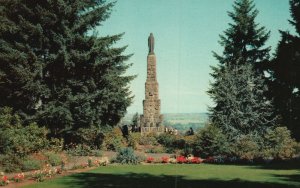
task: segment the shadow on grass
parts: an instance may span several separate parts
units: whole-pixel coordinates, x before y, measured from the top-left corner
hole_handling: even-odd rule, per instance
[[[227,188],[286,188],[294,188],[299,186],[290,185],[277,183],[251,182],[238,179],[230,180],[207,179],[203,180],[186,179],[182,176],[174,176],[164,175],[156,176],[149,174],[139,174],[135,173],[121,174],[111,174],[91,173],[83,173],[77,174],[70,176],[68,181],[64,181],[64,184],[69,187],[91,188],[94,187],[109,188],[113,187],[122,188],[200,188],[220,188],[218,187]],[[297,174],[294,178],[300,178]],[[290,176],[285,178],[291,178]]]
[[[300,160],[295,160],[291,161],[280,161],[274,162],[267,164],[258,165],[256,168],[258,167],[262,169],[266,169],[281,170],[300,170]]]
[[[300,172],[299,170],[299,174],[287,175],[273,175],[277,178],[283,180],[287,182],[291,182],[300,183]],[[299,185],[298,187],[300,187]]]

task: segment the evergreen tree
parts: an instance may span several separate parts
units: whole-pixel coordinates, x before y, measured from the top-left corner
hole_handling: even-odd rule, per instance
[[[79,0],[47,0],[37,1],[15,0],[3,0],[1,6],[1,24],[0,73],[1,79],[0,88],[3,92],[1,94],[1,106],[10,106],[18,110],[42,124],[50,128],[52,134],[57,136],[62,135],[71,139],[77,129],[105,125],[116,125],[124,114],[132,99],[128,85],[134,76],[124,76],[125,72],[130,65],[124,62],[129,59],[130,55],[122,55],[126,47],[117,48],[112,45],[122,38],[122,34],[100,37],[94,32],[96,28],[109,17],[114,3],[107,3],[102,0],[83,1]],[[27,101],[22,98],[27,97]]]
[[[295,27],[296,32],[295,36],[287,31],[280,31],[281,35],[281,39],[278,45],[275,57],[271,62],[269,67],[271,75],[270,80],[271,97],[275,98],[274,99],[274,104],[278,114],[282,117],[282,124],[287,126],[291,130],[294,137],[298,140],[300,140],[300,75],[300,0],[290,0],[290,8],[292,20],[290,20],[291,25]]]
[[[265,27],[260,27],[255,21],[256,16],[258,15],[258,11],[255,6],[252,0],[235,0],[233,7],[233,12],[228,12],[229,17],[233,20],[233,23],[229,23],[229,28],[224,31],[224,35],[220,35],[220,39],[219,44],[224,47],[223,54],[219,55],[213,51],[213,53],[216,58],[221,64],[232,65],[236,65],[239,63],[244,64],[249,63],[253,64],[258,70],[262,70],[261,63],[268,60],[269,56],[270,47],[264,47],[266,41],[268,40],[270,32],[266,31]]]
[[[215,107],[210,107],[210,119],[214,126],[219,127],[227,136],[230,141],[234,141],[247,134],[257,141],[261,140],[262,136],[270,126],[274,125],[275,119],[272,114],[273,111],[271,102],[264,96],[267,89],[263,75],[263,71],[260,65],[269,58],[268,53],[270,49],[264,47],[265,42],[269,36],[264,27],[259,27],[255,22],[255,18],[258,13],[254,6],[253,1],[249,0],[236,0],[233,7],[235,11],[227,13],[233,20],[228,29],[224,33],[226,34],[220,36],[221,40],[220,45],[224,47],[223,55],[213,54],[219,62],[218,67],[212,67],[213,71],[211,75],[214,79],[208,92],[215,103]]]
[[[210,117],[213,125],[219,127],[227,136],[231,141],[239,138],[242,136],[249,135],[255,140],[259,141],[264,133],[266,133],[267,129],[275,123],[275,119],[273,117],[273,107],[270,101],[266,100],[265,93],[267,88],[263,77],[256,74],[252,64],[244,64],[230,68],[226,66],[222,72],[214,68],[219,73],[214,75],[215,82],[210,85],[212,86],[209,92],[211,97],[216,104],[216,106],[210,109],[212,113]]]

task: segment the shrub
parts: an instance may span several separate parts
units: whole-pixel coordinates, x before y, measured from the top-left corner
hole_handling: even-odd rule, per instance
[[[165,152],[164,148],[159,146],[154,146],[156,147],[152,147],[146,150],[145,153],[164,153]]]
[[[86,145],[92,148],[94,147],[98,149],[100,148],[104,141],[104,133],[101,131],[107,131],[105,130],[110,128],[105,127],[100,129],[99,127],[95,126],[91,126],[87,128],[80,128],[76,131],[75,138],[76,138],[75,142],[78,143],[85,145]]]
[[[19,156],[11,154],[7,154],[5,155],[0,155],[0,166],[2,166],[4,171],[7,172],[16,172],[21,171],[22,165],[22,158],[19,157]]]
[[[94,156],[98,157],[102,157],[103,156],[103,152],[100,150],[95,150],[93,151],[94,155]]]
[[[13,127],[17,127],[21,126],[21,120],[19,116],[13,113],[13,112],[12,108],[8,107],[2,107],[4,108],[0,108],[0,125],[1,129],[4,129]]]
[[[92,159],[90,158],[88,158],[88,167],[92,167],[93,166]]]
[[[141,137],[141,134],[138,132],[133,133],[129,134],[128,139],[128,147],[130,147],[134,149],[137,149],[137,146],[140,141]]]
[[[51,152],[47,152],[44,154],[47,158],[47,163],[51,164],[53,166],[57,166],[62,164],[62,159],[60,155],[56,153]]]
[[[25,156],[34,152],[39,151],[48,147],[49,143],[46,137],[48,130],[44,127],[39,127],[37,124],[33,123],[27,126],[23,126],[18,116],[12,113],[12,109],[5,107],[0,109],[0,153],[7,154],[12,154],[24,157]]]
[[[148,135],[141,136],[138,142],[140,145],[148,145],[157,146],[158,144],[156,137],[156,135],[154,134],[146,134]]]
[[[126,142],[122,132],[120,128],[119,127],[115,127],[110,129],[104,134],[104,147],[108,150],[117,151],[123,147],[124,147]]]
[[[210,124],[201,129],[194,137],[193,150],[194,154],[198,156],[201,154],[201,156],[206,158],[206,157],[210,156],[223,155],[229,153],[229,144],[225,136],[220,129]]]
[[[176,148],[177,146],[177,142],[176,144],[177,138],[176,140],[176,135],[174,135],[167,133],[162,133],[164,134],[160,134],[157,138],[158,143],[162,145],[167,148]]]
[[[64,139],[60,138],[62,139],[56,138],[50,138],[49,141],[49,145],[48,149],[52,151],[58,152],[62,151],[64,144]]]
[[[41,161],[29,158],[25,160],[24,159],[22,166],[22,171],[28,171],[37,170],[42,168],[42,163]]]
[[[249,135],[245,135],[240,138],[236,140],[236,141],[233,145],[233,151],[234,155],[243,160],[250,161],[251,161],[256,158],[260,157],[260,148],[257,142]]]
[[[79,145],[74,145],[68,146],[70,147],[66,150],[69,155],[76,156],[89,156],[93,155],[93,151],[90,146],[83,144],[77,144]]]
[[[131,148],[130,148],[126,147],[128,148],[123,148],[118,152],[116,157],[115,162],[123,164],[138,164],[139,162],[139,161],[138,157],[134,154],[134,150]]]
[[[15,154],[23,157],[27,155],[44,149],[48,147],[49,143],[46,137],[48,130],[44,127],[40,128],[34,123],[28,126],[22,127],[11,127],[1,131],[0,133],[0,137],[2,145],[2,151],[4,154],[13,153]]]
[[[296,154],[297,146],[297,142],[293,139],[291,138],[291,134],[289,130],[285,127],[277,127],[273,130],[268,130],[267,134],[265,136],[265,148],[264,153],[265,157],[271,157],[277,159],[287,159],[291,158]]]

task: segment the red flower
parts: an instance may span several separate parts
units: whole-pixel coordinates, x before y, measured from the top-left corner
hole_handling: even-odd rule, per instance
[[[214,161],[214,157],[208,157],[208,158],[203,161],[209,163],[215,162]]]
[[[198,157],[194,157],[191,159],[191,163],[195,164],[199,164],[200,163],[204,161],[200,158]]]
[[[186,163],[187,161],[187,159],[183,156],[178,156],[176,159],[177,163],[181,163],[179,164],[183,163]]]
[[[168,163],[169,161],[169,157],[162,157],[162,163]]]
[[[8,180],[8,177],[7,176],[3,176],[2,180],[5,182],[9,181]]]
[[[148,157],[146,160],[147,163],[151,163],[154,162],[154,158],[152,157]]]

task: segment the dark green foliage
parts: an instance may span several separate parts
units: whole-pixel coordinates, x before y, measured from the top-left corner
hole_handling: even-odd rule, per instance
[[[208,92],[217,105],[211,109],[212,114],[211,119],[214,125],[220,128],[228,137],[228,138],[233,140],[242,135],[246,135],[250,134],[259,137],[263,135],[269,127],[274,125],[276,120],[273,116],[273,108],[271,102],[267,100],[264,94],[267,90],[266,85],[262,76],[256,74],[251,64],[246,64],[244,65],[236,66],[230,69],[227,67],[224,68],[223,72],[219,72],[218,77],[215,77],[216,83],[212,83],[212,89]]]
[[[79,144],[77,145],[73,145],[68,148],[66,149],[68,150],[66,150],[69,155],[76,156],[89,156],[93,155],[93,151],[91,147],[88,145],[83,144]]]
[[[20,172],[21,170],[24,159],[19,156],[15,155],[11,153],[9,154],[0,154],[0,165],[6,173],[7,172]]]
[[[273,130],[269,130],[265,136],[265,148],[264,153],[265,157],[269,157],[271,156],[275,158],[276,159],[289,159],[295,156],[297,147],[297,142],[293,139],[291,137],[291,132],[285,127],[277,127]]]
[[[267,88],[261,67],[262,63],[269,58],[269,48],[264,48],[265,41],[269,38],[269,34],[264,27],[260,27],[254,22],[258,12],[255,8],[252,0],[236,0],[233,7],[234,11],[228,13],[234,22],[229,24],[229,28],[224,32],[224,36],[221,36],[220,45],[224,47],[223,55],[214,54],[219,62],[218,67],[212,67],[213,73],[211,74],[215,81],[211,84],[211,88],[208,92],[215,103],[215,106],[210,108],[210,119],[213,125],[218,127],[226,136],[229,142],[234,142],[241,137],[247,135],[259,142],[260,137],[264,134],[268,128],[274,126],[276,118],[273,115],[273,107],[270,101],[266,99],[265,95]]]
[[[115,161],[116,163],[125,164],[131,164],[135,165],[139,163],[139,159],[138,158],[135,154],[133,149],[129,147],[125,148],[122,148],[117,154]]]
[[[137,113],[136,112],[132,118],[132,126],[131,124],[132,128],[132,132],[138,132],[139,130],[138,131],[140,124],[139,126],[140,119],[140,115]]]
[[[290,22],[296,29],[296,34],[294,35],[286,31],[280,31],[281,35],[281,39],[278,45],[275,57],[271,62],[268,67],[271,75],[270,80],[270,86],[271,90],[270,94],[273,99],[274,97],[274,104],[278,114],[282,117],[282,124],[286,125],[292,131],[292,135],[298,140],[300,140],[300,75],[300,0],[290,0],[290,7],[292,19]]]
[[[240,160],[251,161],[254,159],[260,158],[261,156],[261,145],[257,139],[258,139],[257,137],[253,138],[252,136],[254,135],[243,135],[237,139],[232,145],[232,155],[233,155],[239,158]]]
[[[6,154],[9,153],[13,153],[16,155],[21,156],[25,156],[31,153],[45,149],[48,147],[49,143],[46,137],[47,132],[48,133],[47,129],[43,127],[43,128],[38,127],[36,124],[31,124],[29,125],[24,127],[20,127],[16,128],[16,127],[3,130],[0,131],[0,137],[2,145],[1,151]]]
[[[141,145],[149,145],[156,146],[158,145],[158,141],[156,135],[152,134],[146,134],[148,135],[144,135],[139,138],[138,143]]]
[[[48,148],[49,142],[46,137],[48,130],[44,127],[39,127],[34,123],[27,126],[23,126],[19,120],[18,116],[12,113],[12,109],[8,108],[2,108],[0,111],[0,152],[3,154],[12,154],[23,157],[34,152],[39,151],[43,149]]]
[[[126,140],[123,136],[123,134],[120,127],[113,127],[115,128],[110,128],[106,131],[104,135],[105,135],[103,143],[103,146],[106,150],[117,151],[123,147],[125,146]]]
[[[40,125],[47,125],[53,135],[57,137],[65,137],[67,142],[80,142],[82,138],[77,139],[77,132],[79,128],[88,128],[92,126],[109,125],[116,125],[124,114],[132,99],[128,86],[133,77],[123,75],[130,65],[124,63],[131,55],[122,55],[126,47],[112,47],[121,38],[123,34],[101,37],[91,32],[109,17],[113,3],[106,3],[102,0],[88,1],[74,0],[76,1],[52,0],[47,1],[3,0],[1,3],[0,46],[0,106],[10,106],[27,120],[36,119]]]
[[[219,43],[224,49],[222,56],[215,53],[213,54],[221,64],[232,65],[246,64],[249,63],[254,64],[259,67],[260,62],[266,61],[269,56],[270,47],[264,47],[265,43],[269,37],[270,32],[266,31],[265,27],[260,27],[256,22],[255,24],[255,19],[258,14],[258,10],[256,10],[254,5],[253,0],[235,0],[233,7],[233,12],[228,12],[229,17],[234,21],[228,25],[230,26],[226,31],[225,29],[224,35],[220,35],[220,39]]]
[[[73,134],[76,136],[76,140],[80,143],[86,145],[95,149],[99,149],[103,143],[104,139],[104,130],[105,128],[100,129],[100,127],[92,126],[91,127],[83,128],[79,128],[76,133]]]
[[[176,139],[177,141],[176,135],[169,134],[167,133],[162,133],[164,134],[159,134],[161,135],[157,136],[157,142],[167,148],[172,148],[177,146],[176,143]]]
[[[193,136],[187,136],[175,135],[167,133],[163,133],[157,136],[157,142],[164,147],[165,151],[168,153],[173,153],[177,151],[179,151],[181,154],[186,156],[192,153],[191,151],[192,151]]]
[[[193,145],[194,154],[198,156],[205,157],[221,155],[225,155],[230,153],[229,143],[228,142],[226,136],[222,133],[221,129],[220,129],[215,126],[209,124],[199,131],[196,135]]]

